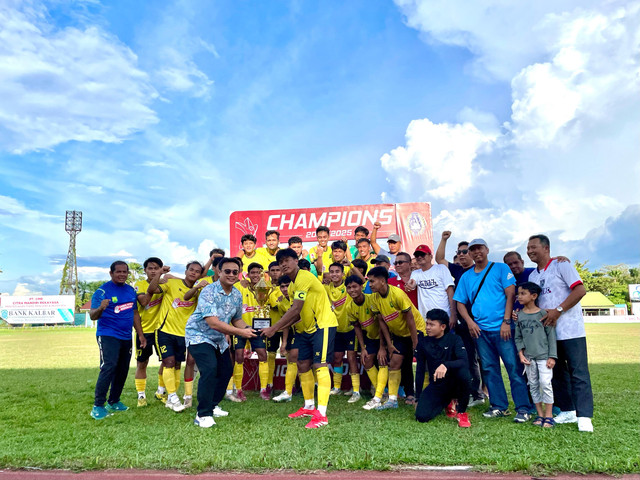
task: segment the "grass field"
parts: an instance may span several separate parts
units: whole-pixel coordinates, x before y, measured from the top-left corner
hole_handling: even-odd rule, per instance
[[[396,411],[370,412],[346,403],[347,397],[332,397],[329,406],[330,425],[314,432],[304,429],[305,420],[288,420],[285,415],[301,406],[301,397],[288,404],[267,404],[251,393],[247,404],[222,403],[231,416],[219,420],[216,428],[205,430],[193,426],[194,409],[177,415],[155,400],[145,409],[136,409],[132,369],[122,400],[134,408],[97,423],[89,416],[98,369],[98,352],[93,330],[0,330],[0,424],[4,433],[0,439],[0,468],[30,467],[84,469],[124,468],[178,469],[189,473],[206,470],[321,469],[386,469],[399,465],[471,465],[478,470],[521,471],[536,475],[560,472],[602,472],[614,474],[640,472],[640,325],[587,325],[588,341],[595,401],[594,434],[578,433],[576,425],[561,425],[551,431],[512,423],[510,419],[484,419],[481,406],[469,410],[473,428],[464,430],[443,415],[425,426],[414,421],[412,408],[404,406]],[[157,362],[150,369],[148,393],[156,389]]]

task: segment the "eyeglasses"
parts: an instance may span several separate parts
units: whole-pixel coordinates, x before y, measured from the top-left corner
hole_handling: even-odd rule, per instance
[[[408,261],[402,261],[401,260],[394,262],[395,267],[396,266],[401,265],[407,263],[411,263]]]
[[[235,269],[237,270],[228,269],[224,269],[223,272],[224,274],[229,275],[237,275],[239,274],[239,270]]]
[[[422,252],[416,252],[415,254],[414,252],[414,257],[417,259],[426,257],[426,254]]]
[[[463,254],[467,254],[469,253],[469,249],[466,249],[462,250],[458,250],[457,253],[458,255]]]

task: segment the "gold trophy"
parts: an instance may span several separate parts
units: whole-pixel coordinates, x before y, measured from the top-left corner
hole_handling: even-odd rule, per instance
[[[253,319],[252,328],[258,331],[271,326],[270,309],[272,308],[267,303],[269,296],[275,288],[273,287],[269,287],[262,277],[257,284],[253,288],[252,292],[259,306],[256,309]]]

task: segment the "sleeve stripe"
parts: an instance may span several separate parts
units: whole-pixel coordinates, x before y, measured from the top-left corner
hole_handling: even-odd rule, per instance
[[[584,283],[580,280],[579,280],[575,282],[571,285],[570,284],[570,289],[574,289],[577,286],[582,284]]]

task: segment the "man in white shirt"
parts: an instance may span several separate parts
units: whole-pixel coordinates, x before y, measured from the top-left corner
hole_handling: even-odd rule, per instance
[[[542,319],[545,325],[556,327],[558,358],[553,371],[553,386],[555,403],[562,411],[555,419],[555,423],[578,423],[578,430],[586,432],[594,432],[591,418],[593,414],[593,396],[588,365],[585,327],[581,309],[580,300],[586,293],[583,283],[574,267],[568,262],[560,262],[550,257],[550,239],[544,235],[533,235],[528,240],[527,253],[532,262],[537,263],[537,268],[529,275],[529,280],[539,285],[543,289],[539,298],[539,307],[547,311],[547,315]]]

